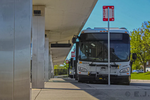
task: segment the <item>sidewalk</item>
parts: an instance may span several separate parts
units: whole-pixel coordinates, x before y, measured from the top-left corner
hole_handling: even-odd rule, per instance
[[[137,91],[139,91],[139,93],[146,93],[142,91],[146,91],[147,94],[149,94],[149,96],[144,98],[143,100],[149,100],[150,92],[150,80],[131,80],[131,85],[119,85],[113,84],[109,86],[107,85],[109,84],[95,84],[83,83],[79,83],[75,80],[70,78],[52,78],[49,82],[45,82],[45,88],[43,89],[32,89],[32,99],[30,100],[141,100],[141,98],[134,97],[134,93]],[[130,98],[124,94],[126,94],[126,92],[130,92],[131,95]]]
[[[135,79],[131,79],[131,82],[150,82],[150,80],[145,80]]]
[[[78,87],[72,84],[71,83],[64,80],[60,78],[54,78],[49,81],[51,82],[46,82],[45,84],[45,88],[43,89],[32,89],[32,99],[30,100],[99,100],[86,92],[82,90]]]

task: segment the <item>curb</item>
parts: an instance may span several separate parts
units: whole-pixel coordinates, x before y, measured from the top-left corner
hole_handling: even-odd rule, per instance
[[[135,81],[142,82],[150,82],[150,80],[142,80],[138,79],[140,80],[136,79],[131,79],[131,81]]]

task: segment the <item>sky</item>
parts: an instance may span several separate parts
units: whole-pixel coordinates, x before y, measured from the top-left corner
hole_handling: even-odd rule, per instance
[[[127,28],[128,32],[133,31],[133,29],[136,29],[142,26],[142,23],[145,21],[150,21],[150,0],[98,0],[98,1],[92,12],[87,21],[82,30],[83,30],[89,27],[91,28],[98,27],[107,27],[108,25],[108,23],[103,21],[103,11],[102,7],[105,5],[113,5],[114,7],[114,15],[115,21],[111,21],[110,23],[110,27],[123,27]],[[70,54],[69,54],[67,58],[70,57]]]
[[[145,21],[150,21],[150,0],[98,0],[98,1],[89,18],[83,28],[84,29],[86,29],[88,27],[94,28],[95,27],[105,27],[109,26],[107,25],[108,23],[103,21],[102,19],[103,17],[103,12],[102,7],[105,5],[113,5],[114,7],[114,13],[115,21],[110,22],[110,27],[125,27],[130,31],[134,31],[132,30],[141,27],[142,23]]]

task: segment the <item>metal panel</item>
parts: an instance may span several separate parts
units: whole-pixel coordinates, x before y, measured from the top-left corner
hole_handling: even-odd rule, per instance
[[[0,100],[12,100],[13,96],[13,57],[14,35],[14,5],[14,1],[8,0],[0,0]]]
[[[44,54],[45,66],[44,64],[45,68],[45,70],[44,68],[45,72],[45,81],[49,81],[49,39],[47,38],[45,38],[45,50]]]
[[[30,62],[30,48],[31,28],[31,15],[30,11],[32,11],[32,0],[0,0],[0,48],[0,100],[30,100],[30,86],[29,82]]]
[[[31,58],[30,51],[31,31],[31,27],[32,7],[32,0],[15,0],[15,38],[14,36],[15,40],[14,62],[14,91],[13,89],[14,95],[14,100],[29,100],[30,98],[30,62]]]
[[[32,39],[33,43],[31,44],[33,44],[33,48],[32,61],[32,88],[44,88],[44,52],[45,36],[45,17],[43,16],[33,16],[32,29],[32,35],[33,39],[32,37],[33,41]],[[44,6],[43,9],[41,10],[44,10]],[[37,7],[38,9],[38,6]],[[41,9],[41,6],[40,7]],[[35,7],[34,8],[35,10]]]

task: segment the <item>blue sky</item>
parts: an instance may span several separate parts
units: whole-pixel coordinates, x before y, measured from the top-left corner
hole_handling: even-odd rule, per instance
[[[103,22],[102,17],[103,19],[103,12],[102,7],[105,5],[114,5],[114,14],[115,20],[114,22],[110,22],[110,27],[125,27],[130,31],[134,31],[132,30],[141,27],[143,22],[146,21],[150,21],[150,0],[98,0],[98,1],[89,18],[84,26],[82,30],[87,28],[88,27],[94,28],[95,27],[108,27],[107,22]],[[69,55],[70,57],[70,54]]]
[[[95,27],[107,27],[107,22],[103,22],[102,18],[103,16],[102,6],[105,5],[114,5],[114,14],[115,20],[114,22],[110,22],[110,27],[126,27],[129,31],[133,31],[132,30],[140,27],[144,21],[150,21],[150,0],[98,0],[98,1],[90,16],[83,29],[87,28],[88,27],[94,28]]]

